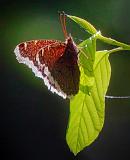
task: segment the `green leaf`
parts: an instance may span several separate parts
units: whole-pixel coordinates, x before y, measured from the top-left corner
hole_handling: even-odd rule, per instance
[[[92,34],[96,38],[104,42],[112,45],[121,47],[125,50],[130,50],[130,45],[128,45],[124,43],[118,41],[111,38],[108,38],[104,36],[99,32],[97,32],[97,31],[93,25],[86,20],[83,19],[75,16],[67,15],[67,17],[68,17],[74,21],[87,31],[88,33]]]
[[[85,86],[81,89],[80,87],[79,93],[70,101],[70,115],[66,138],[71,151],[76,155],[79,152],[85,147],[92,143],[97,137],[103,126],[104,120],[105,96],[108,86],[110,78],[111,70],[111,69],[108,58],[109,54],[107,54],[107,51],[102,51],[100,52],[96,52],[95,59],[94,67],[95,67],[93,70],[94,82],[90,90],[88,88],[91,86],[87,86],[87,78],[84,78],[87,76],[84,71],[84,68],[80,67],[81,75],[80,85]],[[86,59],[83,60],[86,61]]]
[[[97,32],[97,30],[88,22],[78,17],[67,15],[70,18],[77,23],[92,35],[93,36],[83,42],[78,46],[80,51],[79,59],[80,69],[80,82],[79,91],[77,95],[70,100],[70,115],[68,127],[66,137],[66,139],[71,151],[76,155],[79,152],[85,147],[89,145],[96,139],[100,132],[103,126],[104,121],[105,101],[105,94],[106,94],[110,79],[111,73],[111,67],[108,58],[110,53],[113,53],[122,50],[130,50],[130,45],[128,45],[110,38],[105,37],[101,35],[101,32]],[[104,42],[113,45],[118,46],[120,47],[107,51],[108,50],[100,51],[96,51],[96,40],[98,39]]]
[[[128,45],[124,43],[118,41],[111,38],[108,38],[100,34],[99,34],[95,37],[98,39],[99,39],[104,42],[112,45],[121,47],[125,50],[130,50],[130,45]]]
[[[89,94],[90,90],[94,83],[94,76],[93,67],[95,59],[96,45],[96,39],[93,37],[90,38],[84,41],[78,46],[80,50],[79,58],[80,64],[81,68],[80,66],[80,71],[85,74],[81,74],[80,79],[80,89],[81,91],[86,93]]]
[[[96,34],[97,32],[97,31],[94,27],[93,25],[92,25],[87,21],[81,18],[75,16],[67,15],[68,17],[77,23],[89,33],[92,34]]]
[[[104,100],[107,91],[107,87],[108,89],[111,73],[111,68],[108,58],[109,58],[109,54],[115,52],[114,48],[113,50],[110,50],[106,51],[108,50],[101,51],[97,51],[95,57],[94,69],[95,81],[96,85],[97,85],[100,87],[97,89],[102,90],[103,88],[103,92],[100,94],[103,99],[104,102],[105,98]],[[99,88],[101,87],[102,89]]]
[[[90,37],[90,38],[82,42],[78,47],[80,51],[79,56],[80,65],[83,67],[85,74],[89,77],[93,76],[93,65],[95,60],[96,44],[96,39],[92,37]]]
[[[104,42],[112,45],[121,47],[125,50],[130,50],[130,45],[128,45],[124,43],[114,40],[116,39],[108,38],[100,34],[99,34],[95,37],[98,39],[99,39]]]

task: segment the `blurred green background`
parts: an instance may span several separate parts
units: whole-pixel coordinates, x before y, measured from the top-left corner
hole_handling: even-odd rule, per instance
[[[55,39],[64,40],[63,35],[59,21],[58,12],[63,10],[68,14],[78,16],[86,19],[91,23],[106,36],[111,37],[123,42],[130,43],[130,0],[74,0],[55,0],[40,0],[34,1],[16,0],[12,1],[6,0],[0,0],[0,64],[1,82],[0,129],[0,144],[1,150],[0,159],[3,160],[49,160],[53,159],[60,160],[70,160],[74,159],[83,160],[103,160],[130,159],[130,99],[106,99],[106,114],[104,128],[96,141],[86,149],[85,149],[75,158],[69,150],[65,140],[65,134],[67,126],[69,113],[69,102],[49,92],[41,79],[36,78],[29,68],[24,65],[18,63],[13,52],[16,45],[21,42],[33,39]],[[130,52],[123,51],[122,54],[114,54],[110,56],[110,60],[112,67],[112,75],[107,95],[112,95],[121,96],[130,95]],[[67,22],[67,28],[74,38],[77,44],[80,42],[80,39],[84,40],[88,36],[85,31],[73,22],[68,19]],[[110,47],[99,42],[98,45],[98,49],[105,49]]]

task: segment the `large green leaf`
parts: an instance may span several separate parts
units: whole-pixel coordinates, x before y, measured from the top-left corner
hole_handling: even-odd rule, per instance
[[[103,126],[104,120],[105,97],[105,96],[108,86],[109,83],[111,70],[110,65],[108,59],[108,55],[110,55],[105,53],[108,51],[102,51],[100,52],[96,52],[95,58],[95,62],[93,70],[94,80],[94,82],[91,88],[88,93],[88,86],[86,87],[87,82],[85,81],[87,80],[86,75],[83,68],[81,66],[80,68],[81,74],[81,78],[80,82],[82,83],[81,86],[84,86],[82,90],[80,89],[78,94],[70,101],[70,116],[69,123],[67,131],[66,139],[71,151],[76,155],[79,152],[85,147],[92,143],[97,137]],[[85,58],[84,61],[86,61]]]

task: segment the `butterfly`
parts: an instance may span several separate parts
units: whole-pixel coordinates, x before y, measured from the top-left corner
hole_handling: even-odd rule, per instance
[[[19,63],[21,63],[25,64],[30,68],[31,68],[35,75],[35,76],[39,77],[43,79],[45,84],[51,92],[56,93],[60,96],[64,98],[69,98],[77,94],[79,90],[79,86],[80,72],[78,64],[78,53],[79,51],[71,35],[67,33],[66,26],[66,15],[63,11],[60,14],[60,20],[62,28],[65,38],[65,42],[64,42],[57,40],[32,40],[18,44],[14,50],[17,59]]]

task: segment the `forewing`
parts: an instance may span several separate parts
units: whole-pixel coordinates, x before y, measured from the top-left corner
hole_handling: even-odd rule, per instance
[[[43,69],[44,81],[45,83],[52,92],[56,92],[56,93],[64,98],[73,96],[73,95],[77,94],[77,93],[79,89],[79,81],[80,73],[77,61],[75,61],[75,54],[73,52],[76,50],[72,50],[70,46],[68,48],[67,45],[64,43],[56,43],[41,49],[37,55],[38,55],[37,60]]]
[[[62,42],[55,40],[34,40],[32,41],[24,42],[16,46],[15,50],[14,50],[16,57],[19,62],[19,63],[23,63],[27,65],[30,69],[31,68],[35,75],[36,76],[42,78],[44,81],[45,85],[47,85],[48,89],[52,91],[52,92],[56,92],[56,93],[64,98],[66,98],[66,94],[61,90],[59,84],[55,81],[51,75],[50,71],[51,71],[55,63],[64,53],[66,48],[66,44]],[[58,86],[59,90],[57,92],[57,88]]]
[[[62,85],[57,82],[57,81],[55,77],[53,77],[52,73],[51,73],[55,67],[55,65],[61,57],[63,57],[64,54],[66,49],[66,44],[61,42],[62,43],[55,43],[42,48],[38,53],[36,57],[36,59],[38,63],[37,65],[39,66],[39,71],[41,67],[42,71],[42,73],[44,82],[45,84],[51,92],[56,93],[60,96],[61,96],[66,99],[67,95],[62,89],[60,85]],[[64,76],[66,76],[65,74]]]
[[[35,58],[38,60],[39,64],[44,64],[48,67],[50,71],[52,70],[54,65],[59,58],[62,57],[65,52],[66,46],[66,44],[62,42],[58,42],[54,43],[45,47],[41,48],[38,53],[37,56],[40,56]]]
[[[40,49],[49,45],[60,42],[61,41],[53,40],[31,40],[33,41],[29,41],[21,43],[18,45],[16,47],[14,51],[16,55],[16,57],[20,63],[25,63],[21,61],[23,60],[21,57],[27,58],[32,61],[35,61],[36,57],[36,55],[39,51]]]

